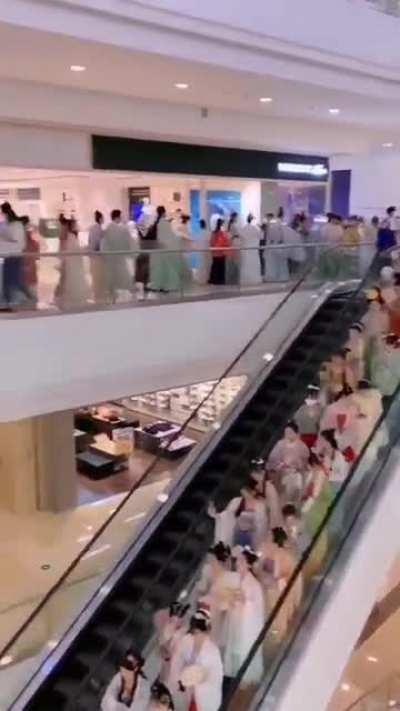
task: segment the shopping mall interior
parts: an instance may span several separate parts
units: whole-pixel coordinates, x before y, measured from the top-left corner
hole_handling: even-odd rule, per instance
[[[254,0],[246,11],[238,0],[15,0],[0,4],[0,454],[0,711],[277,711],[381,711],[400,708],[399,408],[400,404],[400,49],[400,0]]]

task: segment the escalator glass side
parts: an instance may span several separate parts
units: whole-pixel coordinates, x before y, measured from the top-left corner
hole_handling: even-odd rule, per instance
[[[267,702],[269,692],[280,671],[282,664],[287,661],[294,643],[322,589],[326,592],[326,581],[329,576],[329,590],[335,581],[335,563],[364,507],[384,479],[385,467],[394,446],[400,444],[400,384],[391,397],[387,399],[385,410],[365,444],[362,451],[319,526],[312,540],[302,556],[288,583],[271,611],[261,632],[237,676],[232,682],[220,711],[240,711],[245,708],[258,709],[263,702]],[[259,653],[263,655],[265,671],[258,688],[254,685],[250,688],[246,683],[246,674]],[[282,618],[289,621],[288,614],[300,584],[303,589],[302,600],[284,633],[279,635]]]
[[[300,405],[308,385],[316,377],[321,363],[343,340],[343,324],[348,324],[360,314],[360,294],[365,282],[359,283],[352,295],[334,295],[335,281],[328,287],[318,265],[300,279],[272,316],[268,319],[227,368],[217,383],[230,375],[247,372],[248,387],[226,412],[217,427],[203,444],[198,446],[189,460],[187,485],[175,494],[174,488],[160,495],[137,540],[133,541],[123,532],[130,522],[126,507],[137,489],[131,491],[106,524],[102,527],[40,606],[29,617],[19,631],[2,651],[1,677],[8,675],[8,665],[23,661],[35,647],[36,630],[47,627],[50,618],[70,603],[70,590],[87,578],[102,555],[106,561],[99,571],[100,589],[94,597],[101,603],[95,616],[82,631],[65,659],[53,670],[51,660],[70,624],[86,612],[93,599],[74,601],[73,613],[65,625],[61,624],[56,636],[45,641],[34,672],[52,669],[51,682],[46,681],[36,700],[28,708],[52,708],[56,702],[62,709],[97,708],[100,693],[112,670],[116,660],[130,645],[133,636],[142,649],[153,633],[152,617],[156,609],[174,599],[191,578],[209,547],[212,535],[207,509],[210,497],[223,504],[238,492],[247,475],[249,461],[261,452],[272,448],[288,418]],[[115,562],[130,552],[134,545],[143,545],[124,577],[111,591],[111,580],[116,568]],[[296,332],[299,323],[307,318],[315,303],[314,325],[302,334]],[[10,703],[14,702],[26,688],[25,675],[10,690]],[[183,436],[192,414],[177,436]],[[289,347],[289,358],[280,359]],[[356,259],[358,250],[352,249],[351,254]]]

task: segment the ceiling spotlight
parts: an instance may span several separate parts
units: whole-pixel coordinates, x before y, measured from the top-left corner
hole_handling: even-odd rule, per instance
[[[183,83],[177,82],[179,83],[175,83],[174,86],[176,89],[185,90],[189,88],[189,84],[187,83]]]
[[[348,692],[349,690],[350,692],[350,685],[347,683],[343,683],[341,686],[342,691]]]
[[[76,73],[83,72],[86,70],[86,66],[82,65],[71,65],[70,68],[71,71]]]
[[[385,148],[392,148],[394,144],[391,142],[386,142],[382,144],[382,147]]]
[[[378,663],[378,661],[379,661],[377,657],[373,656],[367,656],[367,661],[373,663]]]
[[[332,115],[336,115],[340,114],[340,109],[338,108],[331,108],[330,107],[329,112]]]
[[[14,661],[14,657],[11,655],[6,655],[0,658],[0,666],[6,666],[10,664]]]
[[[270,103],[274,100],[270,97],[262,97],[258,100],[262,103]]]

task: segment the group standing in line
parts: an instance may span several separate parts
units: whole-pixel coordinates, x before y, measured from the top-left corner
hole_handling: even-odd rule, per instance
[[[226,686],[240,671],[257,639],[262,638],[266,622],[297,568],[299,560],[320,527],[333,501],[349,475],[352,465],[364,454],[359,466],[364,473],[387,441],[387,433],[383,423],[367,450],[363,451],[384,410],[385,400],[400,385],[400,331],[391,332],[391,309],[400,295],[394,272],[390,274],[384,268],[379,285],[366,292],[367,309],[361,320],[352,324],[343,347],[321,366],[318,384],[310,385],[305,399],[266,460],[256,459],[250,464],[248,477],[239,494],[220,511],[210,502],[208,512],[214,523],[214,541],[188,602],[175,602],[166,610],[160,610],[155,617],[157,645],[157,681],[168,695],[170,706],[178,711],[218,711]],[[303,586],[319,571],[328,548],[330,537],[339,532],[342,519],[337,511],[330,525],[326,527],[274,619],[273,627],[258,648],[242,677],[240,687],[245,690],[256,687],[263,677],[267,650],[285,637],[303,598]],[[121,673],[110,684],[103,701],[102,711],[124,708],[105,702],[121,693]],[[149,707],[141,705],[138,685],[137,704],[127,708],[144,711]],[[356,492],[354,485],[349,484],[352,497]]]

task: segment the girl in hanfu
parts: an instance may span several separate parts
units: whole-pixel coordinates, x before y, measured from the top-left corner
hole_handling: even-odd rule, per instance
[[[140,654],[131,650],[126,655],[120,664],[119,672],[114,676],[106,690],[101,703],[101,711],[136,711],[142,711],[147,710],[150,699],[150,686],[142,671],[144,661]]]
[[[217,512],[214,504],[210,504],[208,511],[209,515],[215,520],[215,530],[214,539],[216,543],[220,541],[232,547],[236,545],[255,547],[256,548],[265,536],[268,526],[264,497],[258,491],[258,483],[250,476],[248,481],[241,491],[241,496],[233,498],[222,512]]]
[[[210,636],[211,630],[210,616],[208,611],[200,609],[191,618],[188,633],[182,638],[176,647],[171,662],[171,667],[168,686],[173,696],[176,711],[219,711],[222,700],[223,667],[219,649]]]
[[[225,675],[229,677],[235,677],[248,656],[252,646],[262,631],[265,621],[265,610],[263,589],[253,569],[258,560],[258,554],[249,547],[238,548],[233,552],[237,577],[236,589],[232,590],[231,601],[227,613],[227,634],[225,651],[223,658]],[[264,673],[263,656],[263,645],[260,644],[241,682],[241,686],[245,687],[260,682]]]
[[[272,530],[271,534],[261,548],[259,563],[257,567],[257,574],[265,592],[265,603],[266,615],[270,614],[286,587],[296,567],[298,560],[290,544],[287,534],[283,528],[279,527]],[[293,586],[276,616],[272,632],[276,640],[281,640],[286,633],[290,622],[301,601],[303,592],[303,577],[299,573]]]

